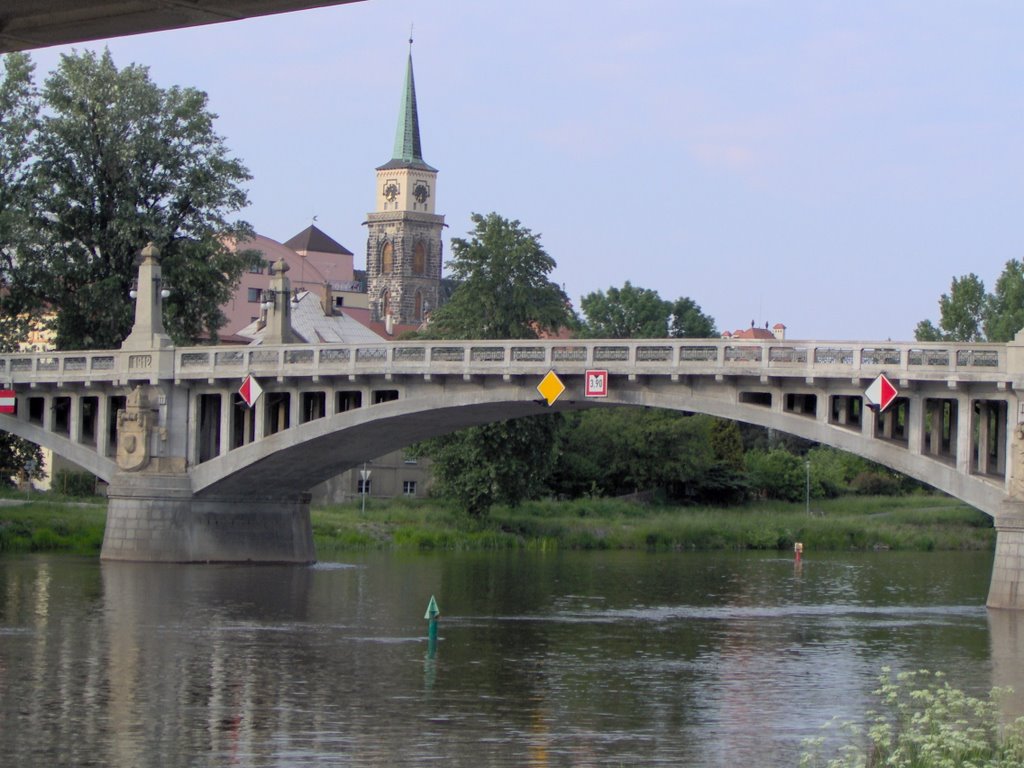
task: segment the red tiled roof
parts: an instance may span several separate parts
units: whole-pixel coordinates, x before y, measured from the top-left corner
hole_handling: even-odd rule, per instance
[[[764,328],[752,327],[747,329],[737,330],[731,334],[731,338],[750,339],[757,339],[774,340],[776,337],[772,332]]]

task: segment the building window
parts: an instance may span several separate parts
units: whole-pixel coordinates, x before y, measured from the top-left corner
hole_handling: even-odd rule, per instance
[[[403,457],[403,463],[409,465],[418,465],[418,458],[414,455],[406,453]]]
[[[417,482],[413,480],[407,480],[403,482],[403,495],[408,496],[416,496],[416,488]]]
[[[247,291],[248,302],[252,303],[256,303],[260,301],[261,297],[261,289],[257,288],[249,287]]]
[[[381,274],[392,274],[394,266],[393,259],[393,247],[391,241],[386,241],[381,252]]]
[[[342,308],[344,305],[344,296],[334,296],[334,308]]]
[[[249,267],[249,272],[253,274],[263,274],[266,264],[263,260],[261,260]]]
[[[417,275],[423,275],[426,271],[426,247],[422,240],[416,242],[414,249],[413,260],[413,273]]]
[[[357,478],[357,493],[360,495],[371,495],[371,487],[372,479],[367,479]]]

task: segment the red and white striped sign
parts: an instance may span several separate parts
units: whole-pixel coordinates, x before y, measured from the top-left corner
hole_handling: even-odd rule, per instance
[[[15,391],[12,389],[0,389],[0,413],[12,414],[15,413],[16,400]]]

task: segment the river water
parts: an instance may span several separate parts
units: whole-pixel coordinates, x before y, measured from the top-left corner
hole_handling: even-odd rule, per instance
[[[1023,687],[1024,617],[984,609],[992,558],[991,553],[806,554],[801,565],[777,554],[516,553],[423,555],[369,554],[307,568],[119,564],[59,556],[0,557],[0,764],[15,766],[562,766],[647,765],[700,766],[786,766],[798,763],[802,739],[817,735],[827,720],[863,720],[881,668],[944,670],[957,685],[979,694],[996,684]],[[431,651],[424,613],[432,594],[441,606],[440,639]],[[1005,706],[1024,708],[1018,696]]]

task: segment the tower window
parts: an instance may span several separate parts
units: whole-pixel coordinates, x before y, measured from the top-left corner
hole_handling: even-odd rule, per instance
[[[393,248],[391,241],[386,241],[381,252],[381,274],[392,274],[394,265]]]
[[[419,275],[425,274],[426,270],[426,246],[422,240],[418,240],[415,244],[413,258],[413,273]]]

